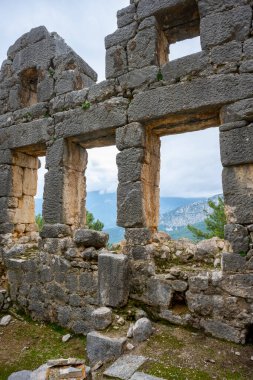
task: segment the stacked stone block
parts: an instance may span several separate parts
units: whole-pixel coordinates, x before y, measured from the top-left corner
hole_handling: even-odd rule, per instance
[[[85,206],[86,190],[84,173],[87,165],[87,151],[80,146],[70,141],[62,139],[58,139],[48,148],[47,153],[46,166],[48,170],[45,176],[45,185],[44,196],[43,215],[45,223],[54,224],[58,223],[68,225],[77,228],[85,225]]]
[[[1,165],[1,183],[0,198],[1,208],[0,227],[3,233],[13,232],[19,234],[31,232],[36,230],[34,216],[34,196],[36,195],[37,187],[37,170],[39,166],[39,162],[37,158],[30,155],[18,152],[13,153],[9,150],[1,151],[2,162],[6,162]]]

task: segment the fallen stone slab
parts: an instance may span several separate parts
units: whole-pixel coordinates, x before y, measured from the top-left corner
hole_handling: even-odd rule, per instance
[[[63,366],[72,365],[70,366],[77,365],[85,364],[85,362],[83,360],[74,358],[70,358],[64,359],[65,358],[60,358],[58,359],[49,360],[47,363],[48,367]]]
[[[165,380],[162,378],[160,378],[146,374],[142,372],[137,372],[129,379],[132,380]]]
[[[87,334],[87,354],[90,361],[91,365],[93,365],[100,361],[105,362],[110,360],[115,359],[122,355],[124,350],[127,339],[125,338],[112,338],[103,335],[94,331]]]
[[[10,315],[5,315],[5,316],[1,318],[0,322],[0,326],[4,326],[3,327],[7,326],[10,322],[12,318]]]
[[[104,373],[104,375],[110,377],[126,380],[130,378],[141,365],[144,364],[147,359],[146,358],[142,356],[130,355],[125,355],[117,359]]]
[[[24,371],[19,371],[12,374],[8,377],[8,380],[29,380],[31,379],[32,371],[22,370]]]
[[[59,370],[59,375],[61,379],[74,378],[81,378],[83,377],[83,373],[82,368],[68,367],[69,368],[64,368]]]

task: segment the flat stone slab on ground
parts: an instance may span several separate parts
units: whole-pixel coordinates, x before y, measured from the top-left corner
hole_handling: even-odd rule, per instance
[[[163,378],[159,378],[151,375],[146,374],[142,372],[137,372],[129,379],[132,380],[164,380]]]
[[[124,355],[115,361],[104,373],[105,376],[114,377],[120,379],[126,380],[130,378],[134,373],[134,372],[148,359],[142,356],[130,355]]]
[[[19,371],[12,374],[8,377],[8,380],[30,380],[31,378],[32,371],[24,370],[23,371]]]

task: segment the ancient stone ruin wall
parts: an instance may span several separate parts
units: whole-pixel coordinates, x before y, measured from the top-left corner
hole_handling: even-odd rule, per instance
[[[253,68],[252,9],[251,1],[167,0],[138,0],[117,13],[118,30],[105,38],[106,56],[106,80],[96,85],[96,73],[54,33],[50,33],[43,27],[36,28],[20,38],[8,51],[8,57],[0,69],[0,218],[1,254],[7,272],[11,299],[38,319],[55,321],[76,331],[85,333],[92,328],[92,314],[99,305],[118,307],[127,304],[128,297],[144,305],[155,315],[171,322],[203,328],[215,336],[242,343],[246,342],[253,323],[253,264],[252,260],[253,202],[252,192],[253,184],[252,124],[253,120]],[[159,217],[160,136],[220,126],[221,159],[223,166],[223,187],[227,218],[225,233],[229,246],[225,245],[213,255],[212,243],[204,249],[214,258],[209,262],[199,260],[199,249],[180,242],[171,242],[156,235]],[[119,255],[100,250],[106,243],[106,236],[85,229],[85,215],[87,148],[114,145],[120,150],[117,157],[118,174],[117,209],[117,223],[126,230],[126,242]],[[46,168],[43,209],[44,227],[41,233],[37,233],[34,218],[34,197],[37,187],[37,173],[39,156],[46,156]],[[170,44],[199,35],[203,51],[169,62],[168,51]],[[184,263],[185,253],[193,250],[190,263]],[[177,261],[174,257],[177,251],[182,251]],[[217,263],[221,255],[221,269]]]

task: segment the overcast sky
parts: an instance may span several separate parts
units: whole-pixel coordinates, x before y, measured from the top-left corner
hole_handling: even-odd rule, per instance
[[[25,0],[21,1],[13,0],[0,0],[1,19],[0,28],[0,61],[4,61],[9,46],[14,43],[17,38],[34,27],[44,24],[50,32],[55,31],[85,60],[93,67],[98,74],[99,81],[104,80],[105,61],[104,37],[116,30],[116,14],[117,10],[129,4],[129,0]],[[221,169],[218,136],[218,128],[212,128],[207,130],[162,138],[161,196],[175,196],[194,197],[214,195],[221,192]],[[117,152],[115,147],[95,149],[89,150],[89,161],[87,173],[88,191],[95,190],[106,192],[112,192],[116,190],[117,184],[117,170],[115,160]],[[170,59],[174,59],[180,56],[192,53],[200,49],[198,39],[188,41],[181,45],[170,46]],[[44,169],[40,169],[38,196],[42,198]]]

